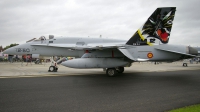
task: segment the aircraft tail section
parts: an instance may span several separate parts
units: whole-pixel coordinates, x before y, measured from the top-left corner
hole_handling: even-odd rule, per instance
[[[150,45],[150,46],[158,44],[167,44],[169,40],[171,31],[174,18],[176,9],[176,7],[163,7],[161,8],[157,8],[153,13],[147,20],[142,27],[139,28],[135,33],[129,40],[126,44],[129,45],[139,46],[144,45]]]

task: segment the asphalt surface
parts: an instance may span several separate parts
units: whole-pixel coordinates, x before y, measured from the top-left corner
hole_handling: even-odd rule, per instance
[[[101,111],[108,112],[154,112],[167,111],[172,109],[194,104],[200,103],[200,70],[183,70],[179,71],[151,72],[130,72],[114,77],[107,77],[104,72],[96,74],[95,73],[91,74],[84,73],[81,75],[51,76],[46,77],[8,78],[0,78],[0,112],[54,112],[58,111],[75,112],[79,111],[86,112],[97,112]]]

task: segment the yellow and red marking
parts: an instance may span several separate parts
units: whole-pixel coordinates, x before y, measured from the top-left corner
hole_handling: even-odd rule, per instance
[[[85,50],[85,53],[89,53],[89,51],[87,50]]]
[[[139,31],[137,31],[140,37],[144,42],[145,38],[141,33],[140,29],[137,30]],[[149,42],[146,43],[150,46],[153,46],[153,44]]]
[[[147,54],[148,59],[149,58],[152,58],[153,56],[153,52],[152,54],[151,52]]]

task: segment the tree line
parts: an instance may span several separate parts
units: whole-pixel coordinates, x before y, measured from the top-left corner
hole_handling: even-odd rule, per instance
[[[3,51],[9,48],[19,45],[20,44],[18,44],[14,43],[16,44],[11,44],[3,48]]]

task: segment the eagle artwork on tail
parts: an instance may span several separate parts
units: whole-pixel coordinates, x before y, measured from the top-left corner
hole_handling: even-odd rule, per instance
[[[165,8],[157,8],[153,13],[147,20],[142,27],[139,28],[136,32],[130,39],[126,44],[131,45],[137,46],[150,45],[150,46],[158,44],[167,44],[169,40],[170,34],[171,31],[174,18],[176,9],[176,7],[167,7]]]
[[[143,31],[142,34],[143,35],[147,34],[148,35],[147,38],[150,37],[154,37],[158,39],[163,43],[168,43],[169,38],[171,29],[172,28],[173,18],[174,20],[175,9],[173,8],[169,10],[171,10],[172,11],[168,11],[164,9],[159,9],[152,14],[143,27],[142,30]]]

